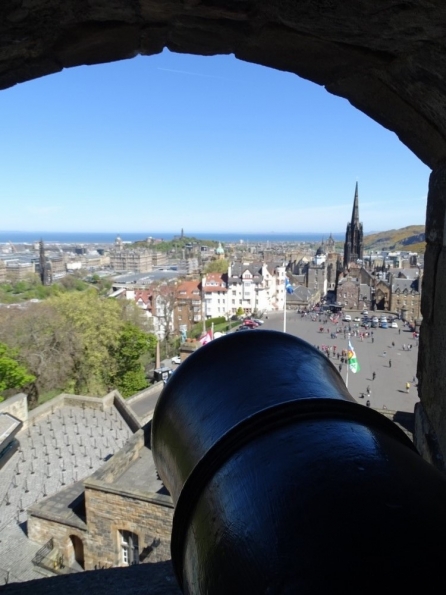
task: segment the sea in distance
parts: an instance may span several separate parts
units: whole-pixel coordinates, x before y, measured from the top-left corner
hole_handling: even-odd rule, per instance
[[[34,232],[24,231],[0,231],[0,243],[25,244],[31,244],[41,239],[46,243],[83,244],[113,244],[118,234],[124,242],[133,242],[151,237],[168,241],[172,240],[175,235],[179,235],[178,232],[139,232],[123,233],[91,232],[53,232],[38,231]],[[213,240],[225,243],[243,243],[274,242],[278,243],[293,242],[309,242],[316,243],[328,238],[331,233],[254,233],[192,232],[186,231],[185,235],[202,240]],[[344,234],[332,233],[333,238],[337,241],[343,241],[345,238]]]

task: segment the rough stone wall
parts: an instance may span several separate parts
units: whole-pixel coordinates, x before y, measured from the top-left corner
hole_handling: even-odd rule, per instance
[[[89,538],[88,548],[85,548],[85,570],[97,567],[109,567],[121,565],[121,555],[119,530],[127,530],[138,535],[140,558],[140,562],[157,562],[170,559],[170,543],[173,513],[173,506],[169,497],[158,495],[144,499],[131,497],[127,495],[86,488],[85,492]]]
[[[0,404],[0,413],[8,413],[23,422],[27,422],[28,416],[27,395],[23,393],[19,393],[1,403]]]
[[[417,422],[415,436],[415,442],[422,453],[430,453],[428,460],[442,468],[446,453],[446,284],[446,163],[433,171],[430,177],[426,226],[426,240],[427,244],[425,256],[421,304],[423,320],[420,331],[420,347],[417,373],[419,381],[419,394],[421,405],[416,412]]]
[[[104,410],[104,403],[102,398],[86,396],[82,396],[66,394],[63,394],[63,404],[68,407],[75,407],[77,408],[82,407],[90,409],[94,409],[102,411]]]
[[[59,554],[63,555],[65,565],[71,565],[73,556],[73,549],[70,536],[74,535],[80,538],[84,545],[84,551],[88,546],[88,536],[87,531],[83,531],[79,528],[70,527],[70,526],[29,514],[28,516],[27,527],[28,538],[33,541],[42,545],[46,544],[51,538],[54,540],[54,548],[58,550]]]

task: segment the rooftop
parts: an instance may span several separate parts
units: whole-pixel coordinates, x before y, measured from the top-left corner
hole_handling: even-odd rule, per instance
[[[52,515],[57,514],[78,524],[83,522],[74,504],[81,488],[83,480],[100,468],[110,457],[124,446],[133,433],[117,406],[112,393],[102,399],[61,395],[54,400],[52,405],[45,405],[31,412],[28,421],[15,437],[20,446],[0,471],[0,585],[6,580],[23,581],[42,577],[41,569],[36,570],[31,561],[33,556],[41,546],[30,541],[26,535],[27,509],[36,506],[42,513],[51,511]],[[89,407],[88,403],[97,405],[98,409]]]

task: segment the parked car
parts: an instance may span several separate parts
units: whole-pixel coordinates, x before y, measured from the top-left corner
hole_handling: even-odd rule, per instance
[[[351,320],[352,320],[350,315],[346,314],[345,316],[344,314],[343,321],[347,322],[351,322]]]
[[[263,325],[264,324],[264,320],[260,319],[257,319],[253,318],[252,320],[259,325]]]
[[[249,319],[246,319],[243,323],[242,327],[243,326],[246,326],[252,328],[256,328],[260,325],[258,323],[253,320]]]
[[[368,315],[368,310],[363,310],[362,313],[363,316]]]
[[[396,321],[392,321],[391,326],[391,328],[395,328],[398,329],[399,327],[398,328],[398,323]]]
[[[355,317],[354,320],[354,322],[358,322],[357,323],[361,322],[361,318],[359,317]]]
[[[181,359],[179,355],[172,357],[171,362],[173,364],[179,364],[181,363]]]
[[[255,330],[253,329],[256,327],[253,327],[245,325],[240,325],[236,330],[236,332],[243,331]]]

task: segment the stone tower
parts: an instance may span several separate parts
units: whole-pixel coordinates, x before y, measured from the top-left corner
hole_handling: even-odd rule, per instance
[[[344,269],[348,269],[351,263],[356,264],[358,259],[363,260],[363,225],[359,221],[359,211],[358,188],[358,182],[356,182],[354,201],[351,222],[347,224],[345,244],[344,245]]]
[[[42,238],[39,243],[39,271],[41,283],[42,285],[47,286],[52,284],[52,268],[51,264],[47,259],[45,255],[45,248],[44,243]]]

